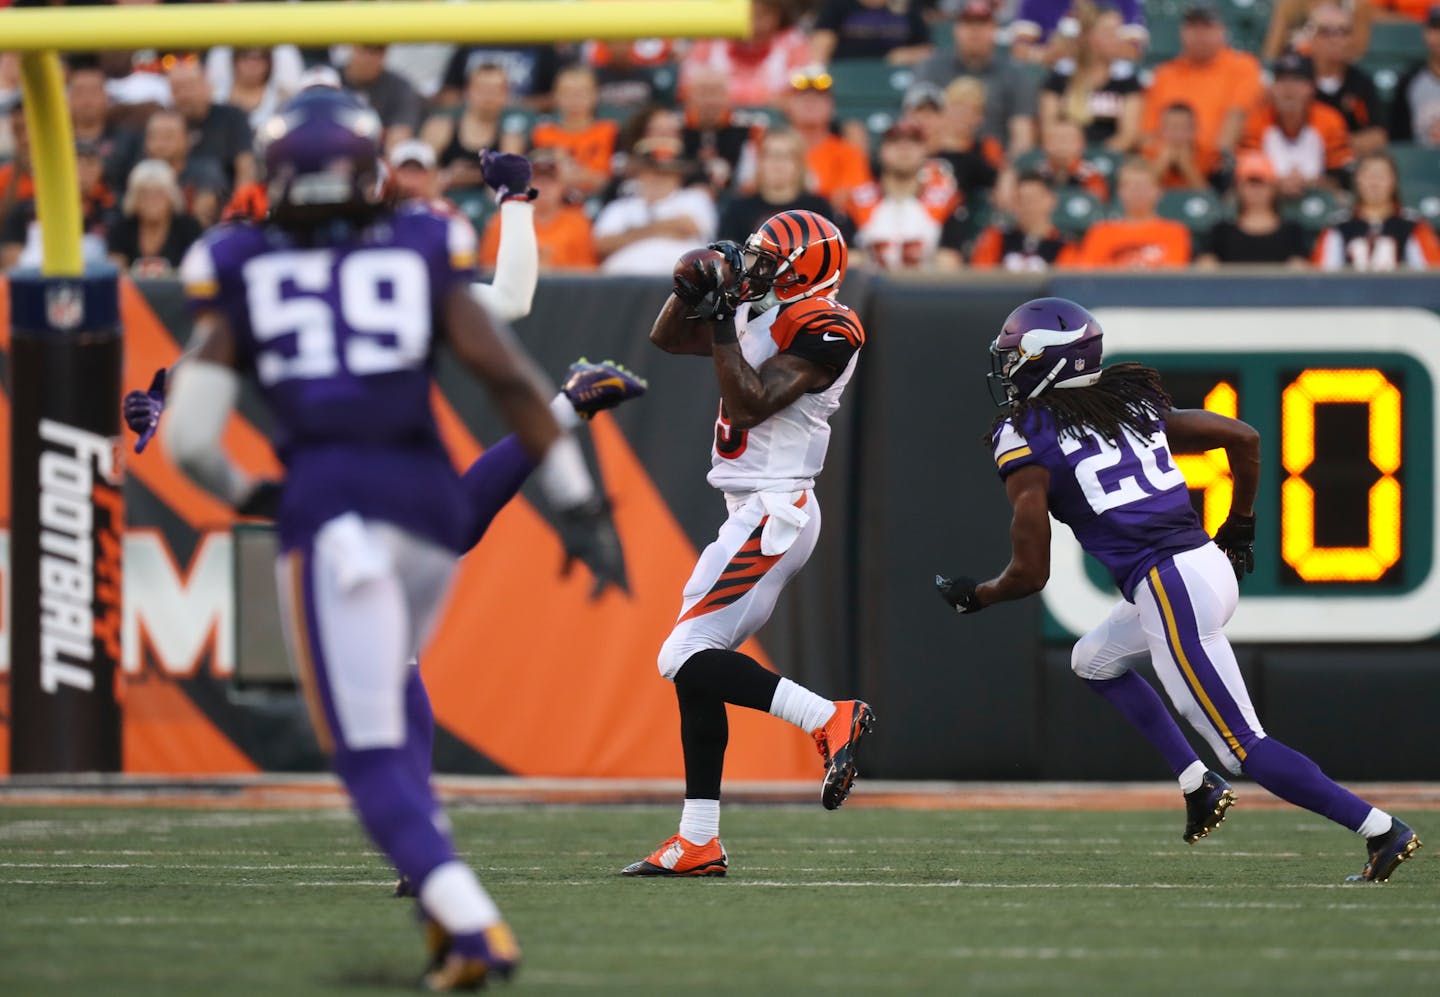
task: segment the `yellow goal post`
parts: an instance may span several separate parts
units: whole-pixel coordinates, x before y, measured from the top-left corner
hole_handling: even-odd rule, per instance
[[[414,2],[179,4],[147,6],[9,9],[0,15],[0,49],[21,52],[22,86],[44,255],[42,272],[55,277],[81,274],[81,224],[72,133],[58,52],[120,48],[198,49],[218,45],[250,46],[356,44],[391,44],[432,41],[537,44],[584,40],[621,40],[652,37],[681,38],[744,38],[750,33],[750,0],[495,0],[467,3],[418,0]]]

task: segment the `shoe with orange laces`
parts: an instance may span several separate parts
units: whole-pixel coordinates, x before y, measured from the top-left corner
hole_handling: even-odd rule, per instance
[[[811,732],[818,750],[828,770],[822,785],[822,804],[827,811],[839,808],[848,796],[858,771],[856,766],[857,750],[860,741],[873,728],[875,717],[872,709],[862,701],[836,701],[834,713],[826,725]]]
[[[728,857],[718,837],[700,845],[695,844],[677,834],[663,842],[649,857],[622,868],[622,876],[662,876],[677,877],[725,876],[728,868]]]
[[[517,969],[522,956],[512,931],[503,921],[479,932],[480,950],[472,952],[459,951],[450,935],[433,920],[426,919],[426,944],[431,954],[431,964],[423,979],[425,989],[431,992],[459,992],[476,990],[495,979],[509,980]]]

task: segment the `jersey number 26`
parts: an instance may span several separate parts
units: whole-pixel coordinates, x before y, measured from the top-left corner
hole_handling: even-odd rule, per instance
[[[1063,432],[1059,441],[1062,452],[1069,456],[1086,452],[1074,465],[1074,474],[1090,506],[1096,514],[1144,500],[1150,496],[1186,486],[1184,475],[1171,461],[1165,434],[1158,431],[1147,441],[1126,427],[1118,446],[1097,433],[1085,432],[1081,436]]]

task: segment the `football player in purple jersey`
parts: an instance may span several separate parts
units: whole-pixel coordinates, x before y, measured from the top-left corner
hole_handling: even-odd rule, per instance
[[[1041,297],[1013,310],[992,345],[992,385],[1004,410],[987,439],[1013,508],[1011,561],[1000,575],[986,581],[938,576],[935,583],[945,601],[963,615],[1041,591],[1049,578],[1050,516],[1070,526],[1081,546],[1107,568],[1123,596],[1107,619],[1075,643],[1071,667],[1161,752],[1179,780],[1188,813],[1183,839],[1192,844],[1219,825],[1235,798],[1224,777],[1206,769],[1150,684],[1134,668],[1148,656],[1174,707],[1207,741],[1230,772],[1245,774],[1277,796],[1356,831],[1367,841],[1367,861],[1355,880],[1384,882],[1421,844],[1413,829],[1330,780],[1312,760],[1266,735],[1257,717],[1223,628],[1237,607],[1239,579],[1253,569],[1254,506],[1260,467],[1259,435],[1250,425],[1208,411],[1174,409],[1156,371],[1132,362],[1102,367],[1103,333],[1095,317],[1073,301]],[[1203,532],[1170,446],[1187,451],[1226,450],[1234,475],[1233,507],[1213,541]]]
[[[603,585],[623,582],[623,559],[617,535],[576,444],[551,414],[545,380],[507,330],[471,296],[476,242],[469,224],[413,204],[391,209],[378,193],[380,119],[355,99],[322,87],[302,92],[262,129],[259,141],[269,180],[270,217],[265,225],[221,226],[195,243],[181,268],[196,313],[195,347],[175,369],[163,437],[174,459],[198,483],[246,512],[275,514],[281,550],[276,570],[290,642],[320,744],[331,754],[365,831],[417,890],[432,962],[426,983],[434,990],[460,990],[512,972],[520,958],[513,936],[471,869],[457,858],[424,767],[416,766],[405,692],[414,654],[426,639],[475,518],[439,437],[429,402],[434,351],[442,339],[486,387],[536,469],[537,482],[556,513],[567,554],[585,561]],[[274,417],[273,439],[285,469],[284,484],[254,481],[228,459],[219,440],[238,395],[241,375],[255,380]]]

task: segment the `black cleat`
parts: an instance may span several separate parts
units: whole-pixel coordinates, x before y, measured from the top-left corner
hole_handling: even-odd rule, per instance
[[[418,898],[418,891],[413,883],[409,878],[402,874],[398,878],[393,889],[393,898]]]
[[[1192,844],[1207,836],[1225,820],[1228,809],[1235,804],[1236,796],[1229,784],[1219,775],[1212,771],[1205,771],[1201,787],[1184,795],[1187,818],[1183,838],[1186,843]]]
[[[1367,839],[1368,859],[1360,874],[1347,877],[1347,882],[1373,882],[1386,883],[1399,864],[1410,858],[1423,844],[1414,830],[1397,818],[1392,818],[1392,828],[1385,833]]]
[[[872,730],[875,720],[874,712],[866,703],[857,700],[837,701],[835,713],[825,726],[811,733],[827,769],[822,786],[822,806],[828,810],[835,810],[845,803],[857,774],[857,749],[862,738]]]

